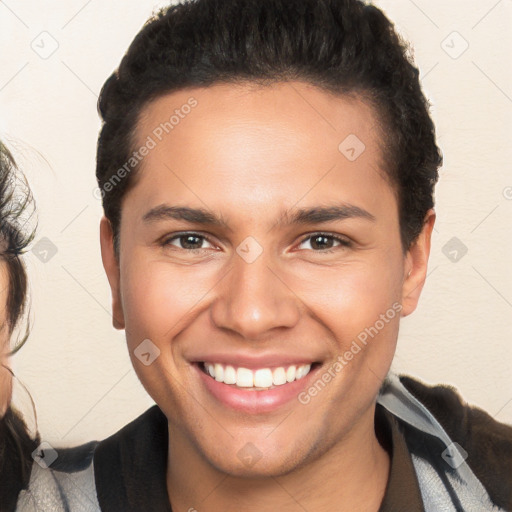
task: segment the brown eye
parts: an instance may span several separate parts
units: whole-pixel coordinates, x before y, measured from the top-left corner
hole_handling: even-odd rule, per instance
[[[176,235],[170,238],[165,239],[162,244],[164,247],[168,246],[172,246],[181,249],[189,251],[199,250],[206,249],[202,246],[205,241],[209,243],[205,237],[196,233],[181,233],[183,234]]]
[[[196,249],[201,248],[197,246],[201,246],[202,244],[203,238],[195,235],[184,235],[177,238],[180,242],[182,248],[189,249]]]
[[[310,241],[310,248],[317,252],[331,252],[337,248],[343,248],[348,247],[351,245],[349,241],[343,238],[334,235],[321,233],[317,233],[307,237],[302,241],[300,245],[302,245],[306,242]]]
[[[332,237],[330,237],[322,235],[317,235],[311,238],[311,245],[313,249],[329,249],[333,247],[333,245],[334,241]]]

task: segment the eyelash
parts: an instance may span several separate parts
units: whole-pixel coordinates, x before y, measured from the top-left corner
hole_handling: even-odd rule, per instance
[[[346,238],[340,237],[330,233],[321,232],[317,232],[308,235],[300,241],[299,245],[302,245],[305,241],[319,237],[324,237],[332,239],[340,244],[338,247],[327,249],[313,250],[313,252],[320,253],[331,253],[341,248],[349,248],[352,246],[352,242]],[[211,241],[206,236],[196,232],[184,232],[172,236],[172,237],[163,239],[160,245],[164,247],[170,246],[172,241],[177,240],[183,237],[192,236],[205,240],[213,245]],[[198,248],[194,249],[188,249],[177,247],[177,249],[193,253],[198,253],[204,251],[205,249]]]

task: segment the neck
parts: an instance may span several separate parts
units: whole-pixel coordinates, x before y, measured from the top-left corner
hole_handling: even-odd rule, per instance
[[[167,486],[173,512],[201,511],[210,512],[243,510],[247,512],[269,512],[273,511],[292,512],[308,510],[321,510],[325,512],[341,512],[357,510],[377,512],[384,496],[389,474],[390,462],[388,453],[379,443],[375,435],[374,422],[375,405],[362,420],[360,426],[344,438],[326,449],[325,453],[314,460],[298,464],[297,469],[284,475],[277,474],[258,478],[243,478],[219,471],[205,460],[189,440],[170,428],[169,451],[173,455],[168,459]]]

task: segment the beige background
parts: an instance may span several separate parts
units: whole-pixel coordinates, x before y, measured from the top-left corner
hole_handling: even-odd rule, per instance
[[[42,437],[53,444],[70,444],[109,435],[153,404],[133,373],[121,333],[112,329],[110,318],[110,295],[100,262],[98,227],[101,211],[99,202],[93,195],[96,139],[99,127],[96,105],[98,91],[154,7],[166,4],[150,0],[66,1],[9,0],[0,3],[0,136],[7,141],[30,181],[38,203],[40,224],[37,241],[46,236],[55,246],[58,252],[44,264],[33,252],[26,255],[32,286],[34,326],[31,339],[14,360],[15,370],[34,398]],[[431,100],[440,144],[446,157],[437,194],[438,217],[430,265],[430,273],[418,311],[403,321],[394,368],[432,383],[443,382],[457,386],[467,401],[482,407],[497,419],[512,423],[512,179],[511,164],[512,75],[510,66],[512,45],[512,0],[385,0],[374,2],[388,13],[404,36],[412,42],[425,91]],[[469,249],[467,254],[449,252],[455,248],[447,244],[454,236]],[[28,409],[26,393],[19,386],[16,399]]]

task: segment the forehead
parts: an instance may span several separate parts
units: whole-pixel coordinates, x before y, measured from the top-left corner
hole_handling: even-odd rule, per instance
[[[220,197],[232,207],[255,213],[271,205],[277,206],[285,202],[294,203],[303,200],[331,202],[343,194],[353,202],[364,201],[367,205],[377,202],[377,192],[385,190],[388,195],[392,193],[382,166],[379,125],[371,107],[361,99],[330,94],[311,85],[298,82],[285,82],[270,86],[222,84],[209,87],[182,90],[162,96],[148,104],[141,113],[136,131],[136,148],[147,147],[141,160],[135,189],[153,204],[167,200],[170,194],[173,200],[187,198],[208,203]]]
[[[368,150],[373,151],[374,142],[379,143],[377,119],[373,110],[363,99],[355,95],[334,95],[304,82],[281,82],[263,87],[254,83],[238,84],[219,84],[203,88],[190,88],[163,95],[152,101],[142,109],[136,131],[138,143],[143,143],[146,137],[150,136],[158,143],[170,138],[179,140],[180,134],[186,137],[192,129],[198,137],[210,135],[212,131],[232,137],[238,134],[241,141],[245,135],[264,135],[263,131],[273,137],[282,133],[275,143],[291,137],[303,142],[316,142],[323,137],[322,149],[338,145],[345,137],[352,135],[365,140]],[[315,149],[315,144],[308,144],[309,149]]]

